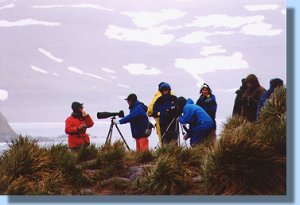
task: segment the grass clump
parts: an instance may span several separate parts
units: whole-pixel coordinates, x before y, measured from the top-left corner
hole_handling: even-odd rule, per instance
[[[206,194],[219,195],[225,195],[276,194],[285,194],[285,185],[286,181],[285,176],[285,158],[278,156],[272,148],[258,140],[250,140],[246,137],[241,137],[239,138],[222,138],[217,144],[215,148],[210,151],[206,157],[203,167],[203,176],[205,191]]]
[[[184,169],[182,164],[174,157],[169,155],[163,155],[159,157],[157,163],[151,168],[144,173],[143,177],[138,178],[135,182],[134,187],[138,193],[146,194],[159,195],[171,195],[178,194],[182,193],[187,190],[189,184],[185,175]]]
[[[2,194],[19,195],[34,195],[45,194],[49,195],[58,194],[64,193],[64,188],[65,188],[62,184],[63,179],[62,174],[59,169],[53,167],[49,153],[45,149],[41,149],[37,144],[37,140],[32,140],[27,137],[20,137],[13,141],[11,145],[9,145],[9,149],[5,151],[1,157],[0,170],[0,191]]]
[[[112,144],[107,144],[100,147],[95,163],[90,167],[94,168],[99,169],[98,173],[98,177],[99,179],[103,179],[107,178],[121,174],[124,170],[125,148],[123,142],[119,141],[117,141]]]

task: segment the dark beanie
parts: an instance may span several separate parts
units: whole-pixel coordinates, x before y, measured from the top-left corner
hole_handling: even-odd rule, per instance
[[[158,90],[160,90],[161,85],[165,83],[166,82],[160,82],[158,85]]]
[[[167,83],[163,82],[159,87],[159,91],[162,92],[164,90],[169,90],[170,91],[171,90],[171,86]]]
[[[128,96],[125,100],[130,101],[131,101],[133,105],[137,100],[137,98],[136,94],[133,93],[129,95]]]
[[[183,111],[183,109],[187,101],[186,98],[185,98],[181,96],[182,97],[177,98],[176,103],[176,107],[177,107],[179,112],[182,113]]]
[[[73,112],[78,113],[81,108],[83,107],[83,103],[75,102],[73,102],[71,106],[71,107],[73,111]]]
[[[270,86],[273,88],[280,87],[278,86],[283,86],[283,81],[281,79],[277,78],[273,79],[270,81]]]

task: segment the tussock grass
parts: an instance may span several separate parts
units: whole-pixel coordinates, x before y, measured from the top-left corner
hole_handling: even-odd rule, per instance
[[[187,190],[189,184],[185,175],[184,169],[182,164],[174,157],[169,155],[163,155],[158,158],[157,164],[146,172],[143,177],[138,178],[135,182],[134,186],[136,190],[140,193],[144,194],[161,195],[171,195],[178,194],[182,193]]]
[[[285,153],[286,143],[286,89],[282,87],[275,90],[271,98],[262,110],[258,122],[254,123],[250,123],[239,117],[235,116],[227,121],[221,134],[221,138],[211,150],[206,155],[203,166],[203,190],[204,194],[223,195],[282,195],[286,193],[286,157]]]
[[[47,194],[47,195],[58,194],[64,193],[64,185],[62,185],[63,178],[60,170],[55,167],[53,167],[51,159],[48,152],[44,149],[39,148],[36,140],[31,140],[27,137],[20,137],[13,141],[8,150],[5,151],[1,157],[0,172],[0,192],[4,194],[18,195],[22,195]]]
[[[269,101],[268,100],[263,108],[262,108],[259,119],[257,123],[260,128],[257,135],[264,143],[268,143],[271,146],[281,155],[286,156],[286,121],[287,123],[286,114],[286,90],[283,86],[278,88],[276,88]]]
[[[125,149],[123,142],[119,141],[117,141],[112,144],[107,144],[100,147],[94,166],[93,164],[92,167],[100,170],[98,172],[98,177],[99,179],[103,179],[111,177],[120,174],[124,171],[124,167]]]
[[[240,136],[240,138],[222,138],[217,144],[215,148],[210,151],[206,157],[203,167],[203,175],[205,191],[206,194],[221,195],[229,195],[272,194],[285,194],[285,158],[277,155],[271,147],[258,140],[249,140],[249,138]]]

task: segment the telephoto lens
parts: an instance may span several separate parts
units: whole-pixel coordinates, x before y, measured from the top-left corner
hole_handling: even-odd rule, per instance
[[[124,111],[122,110],[118,112],[97,112],[97,118],[99,119],[103,119],[111,117],[119,116],[120,117],[124,117]]]

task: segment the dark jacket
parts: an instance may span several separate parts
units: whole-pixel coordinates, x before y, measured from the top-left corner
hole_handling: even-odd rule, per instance
[[[256,120],[256,116],[259,100],[262,95],[266,92],[265,88],[264,88],[261,86],[260,85],[257,78],[253,73],[246,78],[246,85],[248,82],[250,83],[254,86],[250,88],[247,88],[243,95],[242,108],[242,116],[243,116],[248,120],[251,122],[253,122]]]
[[[158,116],[160,120],[160,123],[161,127],[166,127],[172,120],[175,116],[175,112],[174,114],[175,109],[175,105],[177,97],[173,95],[169,94],[167,95],[163,95],[156,100],[153,107],[153,116]]]
[[[197,103],[196,104],[204,109],[208,114],[210,116],[212,120],[215,120],[216,116],[217,105],[215,96],[214,95],[210,95],[206,97],[202,95],[201,95],[197,101]]]
[[[129,115],[128,115],[123,118],[119,120],[120,124],[124,124],[130,122],[131,130],[133,138],[137,139],[140,138],[146,137],[145,133],[147,126],[149,122],[146,112],[147,110],[147,106],[146,106],[142,103],[138,101],[136,101],[130,108],[129,106],[130,111]]]
[[[266,102],[271,96],[273,93],[275,89],[276,88],[282,86],[283,86],[283,81],[281,79],[275,78],[270,81],[270,88],[260,97],[257,110],[257,115],[256,117],[258,120],[259,114],[261,110],[264,106]]]
[[[245,91],[247,88],[247,87],[244,81],[246,80],[244,78],[242,81],[242,84],[238,90],[236,90],[236,97],[234,103],[233,111],[232,115],[242,115],[242,109],[243,95]]]
[[[211,118],[204,109],[194,104],[192,100],[191,99],[187,99],[186,105],[184,106],[183,111],[183,116],[179,117],[179,122],[182,124],[189,124],[189,130],[188,135],[191,139],[191,145],[193,145],[201,142],[210,132],[213,128],[214,124],[212,119]]]

